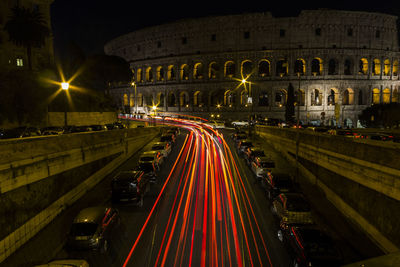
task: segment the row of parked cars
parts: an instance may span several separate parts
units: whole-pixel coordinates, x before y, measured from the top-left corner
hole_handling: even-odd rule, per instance
[[[179,132],[178,128],[169,127],[156,142],[152,143],[150,149],[141,153],[136,168],[129,170],[119,172],[112,178],[111,185],[111,199],[113,204],[131,203],[142,208],[145,194],[149,192],[151,184],[156,182],[158,172],[165,159],[170,153],[173,145]],[[114,234],[117,227],[120,223],[120,218],[118,210],[113,205],[107,206],[96,206],[86,208],[80,211],[73,221],[67,239],[66,248],[70,250],[97,250],[104,254],[108,249],[111,238]],[[90,265],[84,260],[57,260],[41,266],[80,266],[85,267]]]
[[[34,127],[23,126],[10,129],[0,129],[0,139],[20,138],[29,137],[41,136],[56,135],[81,132],[100,131],[119,129],[123,129],[127,127],[120,122],[111,123],[111,124],[99,125],[73,126],[74,125],[63,127],[54,127],[56,126],[42,128]]]
[[[284,244],[292,258],[291,266],[341,266],[342,262],[342,255],[340,251],[336,246],[331,236],[315,224],[310,204],[306,197],[299,189],[290,175],[276,170],[274,160],[261,148],[248,139],[245,132],[237,130],[232,136],[240,156],[242,156],[253,172],[255,177],[266,194],[272,212],[276,218],[278,229],[276,234],[279,240]]]

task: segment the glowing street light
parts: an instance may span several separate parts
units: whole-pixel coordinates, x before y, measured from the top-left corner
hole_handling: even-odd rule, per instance
[[[62,82],[61,84],[61,88],[64,90],[68,90],[69,88],[69,83],[67,82]]]
[[[64,125],[66,129],[67,126],[67,100],[66,102],[67,98],[67,95],[65,95],[64,102]],[[65,92],[66,94],[68,90],[70,85],[68,82],[63,82],[61,83],[61,87]]]

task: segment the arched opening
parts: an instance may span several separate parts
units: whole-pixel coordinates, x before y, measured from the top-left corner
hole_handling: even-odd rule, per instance
[[[216,79],[218,75],[219,68],[217,63],[215,62],[213,62],[209,64],[209,79]]]
[[[287,91],[283,89],[279,90],[275,93],[275,105],[281,107],[285,105],[286,105],[287,97]]]
[[[288,63],[286,59],[281,59],[276,62],[276,75],[282,77],[287,75],[288,73]]]
[[[358,105],[364,105],[365,101],[364,103],[364,96],[362,90],[360,89],[358,93]]]
[[[183,64],[182,66],[181,64],[180,74],[180,78],[182,81],[190,79],[189,78],[189,68],[187,64]]]
[[[368,74],[368,60],[365,58],[361,58],[359,62],[359,74],[366,75]]]
[[[268,91],[261,91],[260,95],[259,96],[258,106],[264,107],[269,106],[269,100]]]
[[[391,94],[390,90],[391,91],[389,88],[385,88],[382,93],[382,101],[385,105],[386,104],[390,103],[390,99],[391,97],[390,92]]]
[[[196,107],[201,107],[202,105],[202,95],[201,91],[196,91],[193,96],[193,105]]]
[[[389,59],[385,59],[384,61],[384,65],[383,74],[386,76],[390,75],[391,65],[391,63]]]
[[[129,106],[128,97],[129,96],[125,93],[123,96],[123,105],[125,106]]]
[[[138,101],[138,105],[139,107],[143,107],[144,103],[143,98],[143,94],[141,93],[139,93],[137,97]]]
[[[338,95],[339,97],[338,90],[335,88],[331,88],[333,89],[330,89],[327,101],[328,101],[328,105],[336,105],[334,104],[338,103]]]
[[[246,78],[250,76],[252,74],[253,70],[253,65],[251,61],[250,60],[246,60],[242,62],[241,67],[241,73],[242,77]]]
[[[224,96],[224,100],[223,104],[226,106],[231,106],[235,104],[235,92],[231,91],[232,90],[227,90],[226,92],[225,90]]]
[[[262,77],[270,76],[270,62],[267,60],[264,59],[260,61],[258,68],[258,74],[261,78]]]
[[[153,82],[153,72],[151,67],[148,67],[146,70],[146,82]]]
[[[216,90],[212,92],[210,96],[210,103],[212,107],[216,107],[218,105],[222,105],[224,100],[224,91],[222,90]]]
[[[381,73],[381,64],[379,59],[375,59],[373,60],[372,73],[374,75],[380,75]]]
[[[349,88],[347,89],[343,92],[343,96],[342,103],[344,105],[353,105],[354,103],[354,93],[352,89]]]
[[[231,78],[235,76],[236,74],[236,67],[234,62],[233,61],[229,61],[225,63],[224,70],[224,77]]]
[[[158,66],[156,72],[157,70],[157,81],[163,81],[164,79],[164,70],[162,66]]]
[[[169,92],[168,97],[168,106],[171,107],[175,107],[177,106],[175,94],[173,92]]]
[[[203,64],[201,63],[196,63],[194,66],[194,71],[193,75],[194,79],[203,79]]]
[[[323,69],[322,59],[318,58],[314,58],[311,63],[311,71],[312,75],[317,76],[322,75]]]
[[[318,106],[322,105],[322,93],[317,89],[313,89],[311,92],[311,105],[314,106]]]
[[[399,65],[398,60],[394,60],[393,64],[393,68],[392,72],[394,76],[397,76],[398,75],[398,71]]]
[[[189,95],[186,91],[182,91],[181,93],[180,91],[179,99],[179,103],[181,107],[187,107],[189,104]]]
[[[143,81],[142,78],[143,78],[142,75],[142,69],[139,68],[137,71],[137,80],[138,82],[142,82]]]
[[[392,102],[394,103],[398,103],[399,101],[399,94],[398,96],[399,92],[398,89],[394,89],[392,93]]]
[[[156,106],[160,107],[164,107],[164,94],[160,92],[160,93],[157,94],[157,102],[156,104],[155,102]]]
[[[300,58],[296,60],[294,64],[294,74],[295,72],[298,76],[299,74],[301,75],[305,75],[306,69],[306,67],[305,60],[301,58]]]
[[[302,89],[298,89],[300,90],[296,90],[295,93],[296,101],[299,106],[304,106],[305,104],[305,91]]]
[[[375,104],[380,104],[380,90],[378,88],[374,88],[372,91],[372,103]]]
[[[167,80],[170,81],[171,81],[176,79],[174,66],[173,65],[169,65],[168,67],[167,74]]]
[[[337,61],[334,59],[330,59],[328,62],[328,75],[336,75],[338,74],[337,69]]]
[[[248,97],[248,93],[246,89],[243,89],[240,93],[240,103],[242,106],[247,105]]]
[[[344,63],[344,75],[352,75],[353,71],[352,72],[353,66],[353,64],[351,59],[346,59]]]

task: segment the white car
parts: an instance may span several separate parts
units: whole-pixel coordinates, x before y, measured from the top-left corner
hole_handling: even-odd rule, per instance
[[[246,121],[234,121],[230,124],[232,124],[232,126],[237,127],[246,127],[250,124]]]
[[[89,266],[88,262],[82,259],[66,259],[62,260],[58,260],[52,261],[46,264],[33,266],[36,267],[89,267]]]

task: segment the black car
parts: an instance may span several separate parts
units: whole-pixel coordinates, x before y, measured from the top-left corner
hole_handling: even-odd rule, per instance
[[[135,170],[131,171],[124,171],[120,172],[113,178],[112,183],[112,200],[115,202],[128,201],[132,201],[136,202],[139,206],[143,206],[143,200],[145,192],[148,191],[149,185],[149,180],[150,178],[148,174],[141,170]]]
[[[248,147],[244,152],[245,158],[247,163],[250,165],[251,163],[255,158],[256,157],[264,157],[266,156],[264,150],[260,147]]]
[[[262,186],[264,187],[268,197],[271,200],[278,196],[280,193],[293,192],[295,191],[295,188],[292,177],[288,174],[284,173],[280,173],[270,172],[262,178]]]
[[[170,134],[166,133],[167,134],[163,134],[160,138],[160,141],[163,142],[168,142],[172,145],[175,141],[175,136],[174,134]]]
[[[114,227],[120,223],[120,219],[118,211],[114,208],[110,207],[97,206],[99,207],[92,207],[86,208],[80,211],[73,221],[70,231],[68,235],[67,244],[68,249],[86,250],[90,249],[99,250],[104,253],[108,248],[111,237],[112,236]]]
[[[251,140],[246,139],[239,141],[239,142],[237,146],[239,154],[243,154],[246,150],[247,148],[252,147],[254,146]]]
[[[292,257],[291,266],[306,267],[312,266],[313,267],[331,267],[342,266],[343,262],[343,258],[341,253],[336,246],[332,238],[328,235],[314,226],[315,225],[290,225],[282,224],[278,232],[278,239],[283,242],[288,249],[291,256]]]
[[[41,134],[40,129],[33,127],[22,126],[20,127],[14,128],[12,129],[8,129],[4,130],[1,136],[2,139],[17,138],[29,137],[40,136]]]

